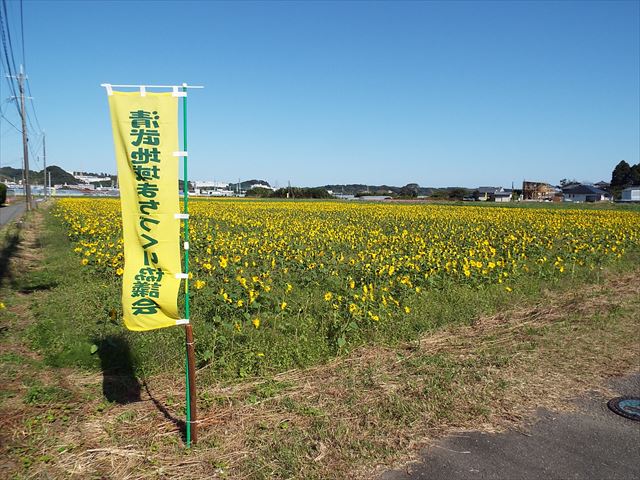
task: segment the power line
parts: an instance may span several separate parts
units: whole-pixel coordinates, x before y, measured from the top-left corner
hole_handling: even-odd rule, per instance
[[[11,98],[6,98],[0,105],[0,115],[4,114],[4,110],[6,105],[10,102],[13,101]]]
[[[0,130],[0,138],[4,139],[11,135],[19,135],[22,133],[16,131],[11,127],[9,127],[5,130]]]
[[[20,26],[21,30],[22,52],[22,59],[25,70],[27,69],[25,50],[24,29],[23,1],[24,0],[20,0]],[[30,86],[30,82],[28,77],[26,77],[26,84],[28,93],[31,101],[29,103],[32,112],[37,126],[37,131],[40,132],[42,131],[37,114],[35,108],[33,96],[31,92]],[[33,130],[36,130],[33,125],[28,114],[29,122]]]
[[[42,130],[35,107],[30,87],[30,83],[26,75],[20,72],[20,80],[18,77],[9,19],[6,0],[2,0],[2,8],[0,11],[0,27],[3,46],[4,57],[0,56],[4,62],[2,62],[9,74],[6,79],[13,96],[17,110],[19,116],[25,126],[25,133],[29,133],[38,144],[38,138],[41,134]],[[30,103],[30,109],[22,108],[18,105],[16,87],[14,81],[22,80],[22,88],[26,87],[29,94],[28,99],[32,100]],[[20,30],[21,46],[23,65],[26,64],[26,48],[24,38],[24,19],[23,0],[20,0]],[[17,128],[2,111],[2,116],[17,132],[23,133],[21,129]],[[35,147],[28,140],[27,145],[28,150],[34,158],[38,152],[34,152]],[[25,90],[21,90],[21,96]]]
[[[23,10],[23,0],[20,0],[20,25],[21,31],[22,53],[22,63],[26,71],[25,47],[24,36]]]
[[[13,51],[10,39],[9,26],[6,5],[6,0],[2,0],[2,11],[0,11],[0,32],[2,39],[4,58],[6,65],[6,70],[10,74],[5,78],[15,100],[17,98],[16,88],[14,82],[14,71],[17,73]],[[20,109],[16,101],[15,103],[18,114],[20,114]],[[10,51],[12,55],[8,55]],[[7,48],[8,45],[9,51]]]
[[[10,77],[7,81],[14,97],[17,97],[15,85],[10,78],[15,77],[17,74],[14,51],[12,42],[6,0],[2,0],[2,10],[4,21],[4,25],[0,24],[2,31],[3,48],[5,56],[5,60],[8,72]],[[26,69],[26,58],[24,36],[24,26],[23,1],[21,0],[20,5],[20,11],[21,45],[23,65]],[[30,115],[26,111],[27,120],[31,129],[34,133],[42,131],[32,98],[30,104],[37,129],[33,123]],[[25,76],[27,90],[29,93],[29,97],[32,97],[29,80]],[[15,104],[18,114],[23,115],[16,100]]]
[[[26,82],[27,88],[29,95],[30,98],[31,96],[31,101],[30,103],[34,118],[39,132],[40,130],[41,133],[42,129],[40,125],[39,120],[37,116],[35,108],[34,101],[30,88],[30,83],[28,77]]]
[[[36,135],[34,135],[34,138],[29,138],[28,145],[28,147],[32,157],[37,158],[37,157],[40,153],[42,149],[42,144],[41,140],[43,135],[44,134],[40,133]],[[34,152],[34,148],[38,148],[35,150]]]
[[[17,68],[16,66],[14,54],[13,55],[14,50],[12,44],[10,31],[6,4],[6,0],[2,0],[3,6],[4,16],[5,20],[7,37],[8,39],[9,49],[11,52],[11,57],[13,69],[14,72],[17,72]]]
[[[39,133],[34,126],[31,120],[31,116],[30,116],[28,111],[25,109],[25,115],[27,119],[29,126],[28,130],[32,132],[33,135],[39,134]],[[24,98],[26,99],[24,100],[31,100],[32,103],[33,101],[32,97],[28,96]],[[25,77],[25,82],[26,80],[26,75]]]
[[[14,98],[18,98],[17,97],[16,91],[13,79],[14,76],[9,59],[9,55],[7,49],[7,42],[5,32],[4,23],[0,17],[0,32],[2,39],[4,55],[3,59],[6,64],[6,71],[10,73],[4,77]],[[20,112],[19,108],[16,101],[16,107],[19,114]]]
[[[0,54],[0,64],[6,65],[6,70],[9,74],[6,80],[13,95],[21,122],[21,129],[15,125],[1,112],[0,118],[4,118],[15,130],[22,134],[23,154],[23,165],[22,174],[27,206],[27,210],[31,210],[31,186],[29,178],[29,156],[39,164],[37,145],[30,142],[28,133],[31,133],[32,139],[38,143],[38,136],[31,117],[35,120],[39,130],[42,131],[39,122],[31,94],[30,84],[27,80],[24,69],[26,63],[23,0],[20,0],[20,33],[22,60],[19,73],[15,61],[15,52],[12,41],[11,30],[7,9],[7,0],[2,0],[2,8],[0,12],[0,34],[2,42],[4,57]],[[30,93],[28,98],[32,100],[30,109],[34,115],[29,114],[25,104],[25,89]],[[18,84],[20,104],[18,106],[18,96],[16,92],[16,83]]]
[[[14,128],[18,133],[22,133],[22,130],[20,129],[16,126],[3,114],[1,114],[0,117],[2,118]]]

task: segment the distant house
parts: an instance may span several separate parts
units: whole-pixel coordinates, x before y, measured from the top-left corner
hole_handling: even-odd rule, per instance
[[[582,184],[582,185],[567,187],[563,189],[564,199],[565,202],[591,202],[604,201],[609,199],[609,194],[606,192],[592,185],[586,185]]]
[[[511,202],[511,197],[512,191],[501,187],[478,187],[473,193],[473,199],[482,202]]]
[[[493,195],[493,201],[496,202],[501,203],[510,202],[512,199],[512,193],[513,193],[511,189],[503,189],[500,191],[496,191]]]
[[[511,200],[512,192],[510,189],[505,189],[502,187],[478,187],[474,192],[474,199],[478,201],[501,202],[508,202]]]
[[[524,200],[545,201],[553,201],[556,194],[556,188],[544,182],[537,182],[523,181],[523,186],[522,188]]]
[[[495,187],[485,186],[481,186],[474,192],[474,196],[477,201],[489,201],[491,196],[499,189]]]
[[[609,191],[610,185],[610,183],[605,181],[601,181],[596,183],[595,182],[594,186],[600,189],[605,191]]]
[[[640,186],[630,186],[632,187],[625,188],[622,192],[621,201],[626,202],[640,202]]]
[[[203,190],[195,189],[195,195],[205,196],[222,197],[230,197],[235,195],[234,191],[229,190],[219,189],[201,189]]]

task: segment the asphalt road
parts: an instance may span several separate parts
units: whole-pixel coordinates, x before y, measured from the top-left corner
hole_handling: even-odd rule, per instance
[[[610,399],[594,393],[578,400],[579,411],[574,413],[556,413],[540,409],[533,427],[525,433],[511,431],[499,434],[487,434],[479,432],[468,432],[445,438],[422,452],[422,460],[402,470],[390,471],[382,475],[381,480],[450,480],[507,479],[511,480],[556,479],[640,479],[640,422],[629,420],[610,412],[605,403]],[[640,396],[640,373],[613,381],[609,386],[620,396]]]
[[[3,226],[15,218],[21,215],[26,209],[26,202],[19,202],[4,207],[0,207],[0,226]]]

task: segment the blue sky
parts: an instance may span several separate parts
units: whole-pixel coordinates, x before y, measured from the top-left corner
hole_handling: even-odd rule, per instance
[[[191,179],[227,180],[258,178],[280,185],[321,185],[331,183],[405,184],[413,181],[424,186],[512,185],[526,179],[556,183],[563,177],[594,181],[609,180],[612,168],[622,159],[637,164],[640,154],[640,1],[576,2],[184,2],[24,1],[25,63],[40,124],[46,130],[48,162],[72,170],[116,172],[106,95],[99,83],[202,84],[207,88],[189,94],[189,143]],[[19,166],[21,161],[20,135],[2,119],[2,165]],[[18,1],[9,1],[7,7],[17,64],[22,62]],[[4,103],[5,116],[18,125],[16,109]],[[11,95],[3,79],[0,102]],[[31,161],[35,170],[43,164]]]

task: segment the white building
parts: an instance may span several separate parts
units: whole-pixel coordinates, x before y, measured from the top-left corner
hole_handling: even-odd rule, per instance
[[[474,193],[475,200],[482,201],[490,201],[502,203],[511,201],[512,193],[511,189],[505,189],[502,187],[484,187],[480,186]]]
[[[503,203],[511,202],[513,195],[512,189],[506,189],[500,186],[496,191],[491,197],[494,202]]]
[[[630,202],[640,202],[640,186],[634,186],[626,188],[622,192],[621,201]]]
[[[209,181],[197,181],[190,182],[194,184],[194,194],[202,196],[231,196],[234,194],[228,188],[229,184],[225,182]]]
[[[110,182],[112,177],[108,176],[103,177],[97,176],[91,176],[82,174],[79,172],[73,172],[73,176],[78,180],[84,183],[90,184],[100,182]]]
[[[195,194],[200,196],[221,197],[228,197],[235,196],[234,192],[230,190],[214,189],[216,190],[210,189],[203,189],[205,190],[196,189]]]
[[[229,184],[224,182],[208,181],[201,181],[195,180],[197,181],[191,182],[195,184],[195,188],[198,189],[208,189],[206,188],[215,189],[227,189],[229,185]]]
[[[604,201],[609,199],[609,194],[602,190],[591,185],[577,185],[569,187],[563,189],[564,197],[564,202],[591,202]]]

